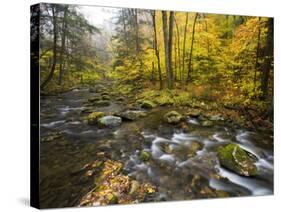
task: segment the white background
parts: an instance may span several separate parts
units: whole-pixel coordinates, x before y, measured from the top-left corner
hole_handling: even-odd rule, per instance
[[[29,13],[29,5],[38,1],[17,0],[5,0],[1,2],[0,17],[0,55],[0,96],[1,100],[0,105],[0,211],[34,211],[35,209],[29,207],[29,138],[29,104],[30,99],[29,90]],[[184,211],[188,212],[199,211],[215,212],[224,211],[230,212],[245,211],[256,212],[277,211],[281,204],[280,191],[280,126],[280,115],[279,111],[280,103],[280,56],[281,28],[280,24],[281,14],[280,10],[281,4],[279,0],[75,0],[51,1],[50,2],[113,6],[176,10],[181,10],[193,12],[206,12],[245,15],[274,16],[275,22],[275,122],[275,195],[264,197],[233,198],[221,200],[204,200],[172,202],[164,203],[143,204],[128,206],[117,206],[76,209],[78,208],[63,209],[69,211],[97,211],[112,212],[118,210],[125,212],[134,210],[135,212],[146,211]]]

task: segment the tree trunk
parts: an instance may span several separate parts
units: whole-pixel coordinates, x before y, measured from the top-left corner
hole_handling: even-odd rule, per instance
[[[176,37],[174,40],[174,82],[178,81],[177,80],[177,46]]]
[[[187,32],[188,18],[188,13],[186,13],[186,17],[184,31],[184,35],[183,48],[182,63],[181,78],[181,83],[183,87],[184,83],[184,73],[185,69],[184,71],[185,67],[185,57],[186,49],[185,51],[186,45],[186,36]]]
[[[171,80],[170,72],[169,67],[170,69],[169,59],[169,55],[168,38],[168,33],[167,20],[167,16],[166,11],[162,11],[162,18],[163,28],[164,42],[165,58],[165,65],[166,71],[167,85],[168,89],[171,89],[170,78]]]
[[[257,75],[257,71],[259,68],[259,60],[260,44],[260,40],[261,32],[260,23],[261,19],[259,16],[258,21],[258,32],[257,41],[256,56],[255,66],[254,81],[254,93],[256,93],[256,87]]]
[[[45,81],[40,86],[43,91],[45,87],[50,81],[53,77],[56,65],[57,55],[57,19],[56,14],[55,5],[52,5],[53,21],[53,53],[53,59],[51,69],[49,74]]]
[[[138,61],[140,65],[140,80],[143,76],[143,62],[140,56],[140,50],[139,33],[138,16],[138,10],[136,9],[134,9],[134,18],[135,26],[135,30],[136,36],[135,34],[136,44],[136,56]]]
[[[152,61],[151,70],[151,75],[150,79],[153,84],[155,84],[155,68],[154,61]]]
[[[232,22],[232,39],[234,39],[235,35],[234,37],[235,33],[236,21],[236,17],[234,14]]]
[[[265,58],[262,70],[261,87],[262,95],[262,99],[266,99],[267,98],[268,90],[268,86],[269,78],[271,67],[273,60],[273,22],[273,18],[268,18],[267,25],[267,33],[265,51],[265,55],[264,53]]]
[[[170,89],[173,89],[173,75],[172,58],[172,52],[173,38],[173,34],[174,18],[174,12],[170,12],[169,23],[169,30],[168,47],[168,52],[169,62],[170,60],[169,64],[170,80]]]
[[[136,8],[134,11],[135,30],[136,35],[135,40],[136,38],[136,51],[138,57],[140,51],[139,36],[138,17],[138,13]]]
[[[160,91],[163,87],[162,77],[161,70],[161,66],[159,53],[158,46],[157,38],[156,23],[156,15],[155,11],[153,11],[151,12],[152,18],[153,27],[154,35],[154,47],[155,53],[157,60],[158,71],[160,87]]]
[[[175,25],[176,25],[177,39],[177,52],[174,53],[178,55],[177,56],[178,60],[174,62],[177,63],[178,61],[178,69],[181,70],[181,66],[180,59],[181,58],[180,51],[180,36],[179,29],[176,19],[175,15],[174,17]],[[175,47],[176,45],[176,39],[175,41]],[[177,73],[177,70],[175,70],[175,73]],[[175,81],[177,77],[175,75]]]
[[[125,18],[126,14],[126,10],[124,9],[121,10],[122,15],[122,19],[123,29],[125,37],[126,49],[126,55],[130,54],[129,53],[128,40],[127,32],[126,17]]]
[[[190,78],[191,68],[192,57],[193,47],[194,40],[195,30],[196,21],[198,16],[198,13],[196,13],[194,20],[193,26],[192,33],[191,45],[189,58],[188,71],[187,76],[186,83],[188,83]]]
[[[210,42],[208,36],[208,23],[206,19],[205,22],[205,29],[207,36],[207,49],[208,63],[208,71],[210,68]]]
[[[65,46],[66,31],[67,27],[67,20],[68,6],[65,6],[64,10],[64,14],[62,26],[62,35],[61,44],[60,55],[60,59],[59,76],[59,85],[63,84],[62,83],[63,71],[64,73],[63,66],[64,62]]]

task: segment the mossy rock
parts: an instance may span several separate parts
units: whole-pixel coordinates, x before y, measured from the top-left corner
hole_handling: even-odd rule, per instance
[[[96,124],[98,123],[98,119],[103,117],[104,115],[105,117],[105,113],[103,112],[92,112],[92,113],[88,115],[87,120],[88,124],[93,125],[91,124]]]
[[[116,101],[122,102],[125,101],[125,98],[121,96],[122,97],[118,97],[117,96]]]
[[[94,87],[95,92],[102,92],[106,90],[106,87],[104,85],[98,84]]]
[[[145,100],[141,102],[141,108],[147,109],[151,109],[155,107],[156,105],[152,102],[148,100]]]
[[[112,98],[108,95],[103,95],[102,98],[102,100],[110,100]]]
[[[121,125],[122,121],[123,120],[119,117],[115,116],[104,116],[100,118],[97,121],[99,126],[102,127],[115,127]]]
[[[94,96],[90,98],[89,97],[88,102],[92,103],[102,100],[100,96]]]
[[[116,116],[118,116],[122,118],[123,120],[132,121],[139,119],[143,117],[147,116],[147,113],[142,111],[132,110],[127,110],[129,111],[125,111],[117,113],[116,112]]]
[[[255,160],[253,156],[245,150],[240,147],[236,144],[229,144],[227,145],[219,148],[217,154],[218,152],[218,157],[220,162],[222,166],[228,169],[233,171],[238,174],[244,176],[255,176],[257,173],[257,168],[255,164]]]
[[[188,112],[184,115],[188,115],[186,116],[193,118],[197,118],[201,115],[201,111],[199,110],[192,110]]]
[[[213,122],[209,120],[204,120],[206,121],[202,121],[202,126],[207,127],[212,127],[213,126]]]
[[[163,118],[165,119],[163,120],[167,123],[172,124],[178,124],[181,120],[182,122],[183,117],[182,115],[175,111],[171,111],[167,113],[166,113]]]
[[[110,102],[106,100],[100,100],[95,102],[94,101],[93,106],[101,107],[105,107],[110,105]]]
[[[219,115],[213,115],[208,118],[212,121],[224,121],[225,120],[223,116]]]
[[[110,95],[109,92],[105,91],[104,90],[101,94],[101,96],[109,96]]]
[[[141,151],[140,155],[140,159],[143,161],[148,161],[151,157],[150,153],[146,151],[142,150],[144,151]]]

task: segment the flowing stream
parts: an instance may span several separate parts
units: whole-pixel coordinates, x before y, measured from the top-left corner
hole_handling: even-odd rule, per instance
[[[41,125],[40,132],[42,137],[52,132],[62,132],[65,139],[49,142],[41,142],[40,147],[40,200],[43,207],[63,207],[77,205],[77,201],[94,186],[92,182],[79,173],[79,169],[86,164],[94,161],[98,152],[106,152],[112,159],[122,161],[124,165],[124,172],[136,180],[153,183],[157,188],[156,194],[146,201],[160,201],[181,200],[189,198],[196,199],[205,197],[206,187],[216,190],[221,190],[226,192],[231,196],[264,195],[273,194],[273,149],[261,145],[268,141],[272,141],[273,137],[269,135],[260,134],[237,128],[227,123],[222,121],[211,127],[202,127],[199,120],[195,118],[185,120],[192,130],[183,132],[180,128],[163,124],[162,117],[168,111],[175,109],[181,113],[180,109],[169,107],[160,107],[147,111],[149,115],[136,121],[127,122],[123,121],[121,126],[113,128],[100,128],[89,125],[83,120],[85,107],[85,103],[93,94],[86,89],[76,89],[69,92],[55,96],[41,97]],[[215,151],[217,147],[230,143],[236,143],[254,155],[257,159],[256,165],[259,173],[254,177],[244,177],[237,174],[220,166]],[[107,107],[94,108],[100,111],[113,113],[121,110],[126,106],[111,99],[111,105]],[[194,176],[201,176],[205,179],[196,184],[198,192],[187,190]],[[152,158],[148,161],[140,160],[139,155],[141,151],[149,152]],[[195,141],[198,147],[195,152],[189,152]]]

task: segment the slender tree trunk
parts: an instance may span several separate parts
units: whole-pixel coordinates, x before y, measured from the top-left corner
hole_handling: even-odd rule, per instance
[[[125,37],[126,49],[126,55],[130,54],[129,53],[128,40],[127,32],[126,17],[126,13],[125,9],[120,10],[122,11],[122,15],[123,29]]]
[[[272,63],[273,61],[273,29],[273,18],[268,18],[267,25],[267,30],[268,28],[266,40],[265,54],[265,58],[262,71],[261,83],[262,99],[266,99],[267,98],[268,90],[269,77]]]
[[[51,69],[49,74],[45,81],[40,86],[43,91],[45,87],[50,81],[53,77],[56,65],[57,55],[57,23],[56,10],[54,5],[52,6],[53,20],[53,59]]]
[[[65,46],[65,42],[67,26],[67,20],[68,6],[65,6],[64,10],[64,14],[62,26],[62,37],[61,41],[60,58],[59,75],[59,85],[63,84],[62,83],[63,73],[64,72],[63,67],[64,62]]]
[[[235,35],[235,31],[236,21],[236,17],[234,14],[232,24],[232,39],[234,39]]]
[[[155,53],[157,60],[158,72],[160,87],[160,91],[163,87],[162,76],[161,70],[161,66],[159,53],[158,46],[157,36],[156,25],[156,12],[154,11],[151,12],[152,18],[153,27],[154,35],[154,47]]]
[[[170,80],[170,89],[173,89],[173,75],[172,58],[172,51],[173,39],[173,35],[174,19],[174,12],[170,12],[169,23],[169,33],[168,44],[169,62],[170,60],[169,64]]]
[[[178,81],[177,80],[177,46],[176,37],[174,40],[174,82]]]
[[[181,78],[181,84],[183,87],[184,83],[184,79],[185,63],[185,57],[186,49],[185,51],[186,45],[186,37],[187,33],[188,17],[188,13],[186,13],[186,17],[184,31],[184,35],[183,48],[182,63]]]
[[[177,44],[177,48],[177,52],[174,53],[177,54],[178,60],[174,62],[177,63],[178,61],[178,69],[181,70],[181,65],[180,60],[181,56],[180,51],[180,37],[179,28],[176,20],[176,16],[174,16],[175,25],[176,25],[177,38],[177,42],[176,44],[176,39],[175,41],[175,45]],[[175,70],[175,73],[177,73],[177,70]],[[175,79],[176,81],[176,76]]]
[[[255,66],[254,81],[254,93],[256,93],[256,87],[257,75],[257,71],[259,68],[259,60],[260,44],[260,40],[261,32],[260,23],[261,19],[259,16],[258,21],[258,32],[257,41],[256,56]]]
[[[154,61],[152,61],[151,70],[151,75],[150,79],[153,84],[155,84],[155,68]]]
[[[205,22],[205,29],[207,36],[207,49],[208,63],[208,71],[210,68],[210,42],[208,36],[208,23],[206,19]]]
[[[135,30],[136,36],[135,34],[136,44],[136,51],[138,57],[140,50],[139,38],[139,34],[138,19],[138,12],[136,8],[134,11]]]
[[[170,78],[171,80],[170,71],[170,64],[169,55],[168,38],[168,32],[167,19],[167,15],[166,11],[162,11],[162,22],[163,28],[164,42],[165,58],[165,65],[166,71],[167,85],[168,89],[171,89]]]
[[[196,21],[198,16],[198,13],[196,13],[194,20],[193,26],[192,33],[191,45],[189,58],[188,71],[187,76],[186,83],[188,83],[190,78],[191,68],[192,57],[193,47],[194,40],[195,30]]]
[[[134,9],[134,16],[135,28],[136,38],[135,36],[136,42],[136,56],[138,61],[140,65],[140,78],[144,77],[143,76],[143,62],[140,56],[140,47],[139,36],[139,32],[138,15],[138,10],[136,9]]]

